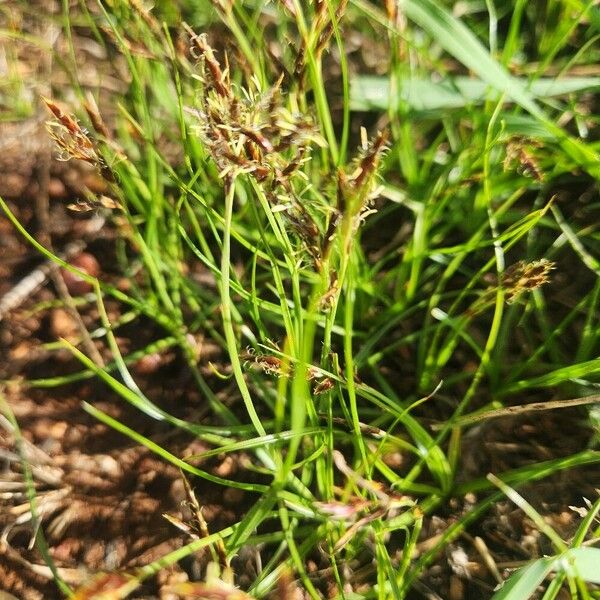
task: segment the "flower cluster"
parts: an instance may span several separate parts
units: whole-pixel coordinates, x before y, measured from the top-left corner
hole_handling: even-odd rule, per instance
[[[536,289],[549,282],[549,272],[555,268],[554,263],[545,259],[539,260],[530,262],[520,261],[508,267],[504,273],[502,279],[502,284],[506,291],[506,300],[509,304],[515,302],[524,292]]]
[[[229,181],[241,174],[248,174],[261,186],[272,208],[285,213],[290,224],[304,243],[315,262],[319,259],[320,231],[318,225],[297,194],[293,181],[300,178],[305,186],[305,176],[301,168],[310,158],[311,148],[315,145],[324,145],[324,141],[309,118],[294,113],[285,106],[281,89],[282,77],[266,92],[260,92],[260,84],[254,79],[248,89],[234,85],[231,81],[226,57],[224,68],[204,35],[198,35],[188,29],[191,39],[191,55],[197,60],[203,88],[196,108],[188,109],[197,119],[197,130],[211,157],[219,169],[220,176]]]

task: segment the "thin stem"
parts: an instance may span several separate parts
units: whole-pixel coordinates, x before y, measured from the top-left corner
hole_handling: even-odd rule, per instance
[[[267,434],[262,424],[254,406],[240,363],[236,337],[233,327],[231,308],[230,285],[230,265],[231,233],[235,187],[233,178],[226,181],[225,216],[221,262],[221,268],[220,289],[222,318],[227,348],[230,358],[235,379],[250,418],[258,434],[262,436]]]

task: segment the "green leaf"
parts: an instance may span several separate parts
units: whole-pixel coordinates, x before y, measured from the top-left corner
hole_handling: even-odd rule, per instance
[[[562,556],[557,558],[553,566],[553,570],[558,571],[562,571],[569,575],[579,577],[589,583],[600,584],[600,548],[586,547],[578,547],[570,550]]]
[[[531,388],[555,386],[570,380],[589,376],[600,372],[600,358],[560,368],[540,376],[525,380],[518,381],[511,385],[506,390],[502,390],[502,394],[515,392]]]
[[[537,588],[551,571],[556,559],[552,557],[537,560],[529,565],[519,570],[512,575],[492,598],[492,600],[526,600],[534,593]]]
[[[600,548],[580,547],[571,549],[558,557],[547,557],[536,560],[532,563],[516,572],[512,575],[492,598],[492,600],[527,600],[534,592],[550,572],[555,571],[564,573],[570,576],[576,576],[590,583],[600,583],[600,572],[598,568],[600,564]]]
[[[419,112],[438,111],[463,107],[469,104],[484,102],[490,83],[483,80],[460,76],[437,81],[416,77],[403,80],[396,99],[391,98],[389,81],[388,77],[363,75],[352,78],[350,96],[352,110],[364,111],[373,110],[387,110],[392,102],[397,103],[401,101],[405,103],[412,109]],[[600,77],[574,77],[572,78],[541,78],[533,81],[529,87],[531,94],[538,98],[548,98],[587,90],[600,87]],[[513,78],[525,90],[528,80]]]

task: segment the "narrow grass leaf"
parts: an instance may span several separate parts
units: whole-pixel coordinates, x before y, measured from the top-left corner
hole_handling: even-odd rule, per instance
[[[600,451],[592,450],[585,450],[567,457],[540,462],[504,472],[497,475],[506,483],[515,486],[542,479],[563,470],[600,463]],[[453,492],[457,497],[468,493],[475,493],[487,490],[494,486],[485,478],[480,478],[459,485],[454,488]]]
[[[87,402],[83,402],[82,405],[85,411],[100,421],[133,440],[141,444],[156,454],[177,467],[183,471],[196,475],[211,482],[230,487],[261,493],[265,492],[269,489],[266,485],[245,483],[226,479],[212,475],[207,472],[194,467],[151,440],[125,425]]]
[[[516,382],[505,390],[502,391],[502,395],[513,393],[526,389],[555,386],[570,380],[586,377],[600,372],[600,358],[559,368],[544,375]]]

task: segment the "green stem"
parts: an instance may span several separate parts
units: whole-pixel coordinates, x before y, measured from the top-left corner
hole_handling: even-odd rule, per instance
[[[229,179],[226,183],[225,216],[221,262],[221,278],[220,283],[222,319],[226,342],[235,379],[248,413],[255,429],[259,435],[264,436],[266,432],[253,404],[251,396],[242,371],[232,319],[230,289],[230,266],[231,232],[235,187],[233,179]]]

